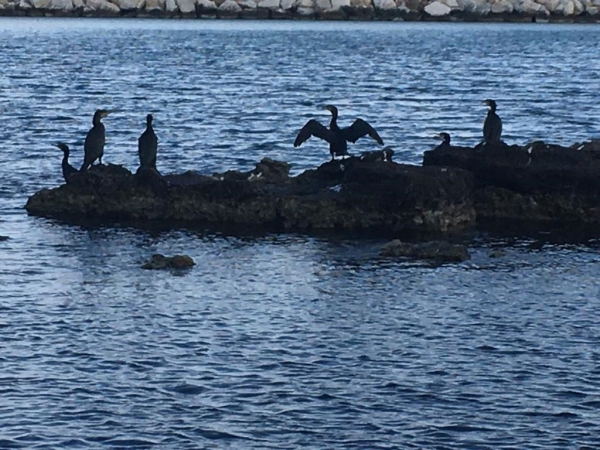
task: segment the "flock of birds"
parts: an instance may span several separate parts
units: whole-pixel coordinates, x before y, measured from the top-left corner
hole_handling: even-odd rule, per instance
[[[316,137],[329,143],[329,150],[333,161],[338,156],[349,156],[348,149],[348,142],[354,143],[363,136],[368,136],[381,145],[385,144],[375,129],[367,122],[362,119],[358,118],[348,127],[340,128],[337,122],[338,116],[338,109],[334,106],[328,104],[325,108],[332,114],[328,128],[314,119],[309,120],[300,130],[294,142],[294,147],[298,147],[311,137]],[[102,119],[108,116],[112,111],[104,109],[98,109],[93,116],[93,125],[87,134],[84,144],[84,159],[79,171],[69,163],[70,150],[67,144],[61,142],[56,146],[63,151],[62,170],[64,179],[68,182],[73,174],[87,171],[97,161],[101,165],[104,152],[106,131]],[[138,139],[138,151],[140,167],[156,169],[158,139],[153,128],[153,116],[149,113],[146,118],[146,128]],[[496,113],[496,101],[487,99],[483,103],[490,107],[483,127],[483,139],[481,144],[496,144],[501,142],[502,122],[500,118]],[[389,148],[377,153],[385,160],[391,161],[393,151]],[[443,141],[441,145],[450,146],[451,139],[449,133],[440,133],[438,137]]]

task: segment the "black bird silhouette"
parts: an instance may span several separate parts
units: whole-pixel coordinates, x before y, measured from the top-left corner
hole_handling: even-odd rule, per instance
[[[328,105],[324,108],[328,110],[332,113],[329,129],[314,119],[309,120],[302,128],[299,132],[294,143],[294,147],[298,147],[312,136],[325,140],[329,143],[329,149],[333,160],[337,156],[342,156],[349,155],[347,149],[347,142],[355,143],[360,138],[367,135],[383,146],[383,141],[375,129],[368,123],[360,118],[355,120],[351,126],[344,128],[340,128],[337,123],[338,113],[338,109],[334,106]]]
[[[149,113],[146,117],[146,129],[138,139],[138,152],[141,167],[145,167],[156,168],[156,164],[158,141],[157,137],[153,129],[153,116]]]
[[[440,139],[443,141],[435,148],[438,149],[443,148],[447,148],[451,147],[451,137],[448,133],[444,132],[442,132],[435,136],[436,139]]]
[[[77,169],[70,165],[68,160],[70,155],[70,150],[67,144],[61,142],[56,145],[59,149],[63,151],[62,168],[62,173],[65,180],[68,183],[71,176],[72,175],[79,172]]]
[[[495,100],[486,99],[483,103],[490,107],[489,111],[485,120],[483,128],[483,139],[484,143],[500,143],[500,140],[502,132],[502,122],[500,118],[496,113],[497,106]]]
[[[86,171],[97,159],[101,165],[102,163],[102,157],[104,152],[105,138],[105,129],[104,125],[101,121],[101,119],[109,115],[112,111],[101,109],[95,111],[93,118],[93,126],[87,134],[84,145],[84,160],[82,165],[80,171]]]

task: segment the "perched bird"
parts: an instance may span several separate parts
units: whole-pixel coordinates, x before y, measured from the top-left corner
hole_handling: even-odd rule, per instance
[[[84,145],[84,160],[82,165],[80,171],[86,171],[97,159],[101,165],[102,164],[101,160],[104,152],[105,138],[105,129],[104,125],[101,121],[101,119],[109,115],[112,111],[101,109],[95,111],[93,118],[93,126],[87,134]]]
[[[68,182],[72,174],[80,172],[70,164],[68,160],[70,155],[70,150],[67,144],[59,143],[55,146],[62,150],[64,155],[62,161],[62,173],[64,178],[66,182]]]
[[[437,139],[441,139],[443,141],[435,148],[437,149],[446,148],[450,148],[451,146],[451,137],[448,133],[442,132],[435,136]]]
[[[489,110],[483,126],[483,142],[487,144],[488,143],[500,143],[500,141],[502,130],[502,122],[500,118],[496,113],[496,103],[494,100],[486,99],[483,103],[489,106]]]
[[[298,147],[312,136],[325,140],[329,143],[329,149],[333,160],[337,156],[343,156],[348,155],[347,146],[347,142],[355,143],[360,138],[367,135],[383,146],[383,141],[374,128],[364,120],[357,118],[351,126],[344,128],[340,128],[337,123],[338,113],[338,109],[334,106],[328,105],[324,108],[328,110],[332,113],[329,129],[314,119],[309,120],[302,128],[299,132],[294,143],[294,147]]]
[[[158,140],[152,126],[153,116],[149,113],[146,117],[146,129],[138,139],[138,152],[141,167],[148,167],[156,169],[156,164]]]

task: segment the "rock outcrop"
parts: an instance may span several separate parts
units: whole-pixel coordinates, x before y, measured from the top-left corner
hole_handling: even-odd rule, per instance
[[[417,243],[409,243],[396,239],[384,245],[380,252],[380,256],[393,257],[401,257],[413,259],[422,259],[440,262],[463,262],[470,259],[470,255],[466,246],[440,241],[436,241]]]
[[[188,255],[176,255],[171,257],[167,257],[163,255],[159,254],[154,254],[149,261],[148,261],[141,266],[142,269],[153,270],[176,269],[185,269],[193,267],[195,264],[194,260]]]
[[[552,21],[600,22],[600,2],[596,0],[214,0],[27,0],[0,0],[0,15],[65,16],[184,17],[206,18],[211,17],[272,19],[287,18],[307,19],[390,20],[512,21],[533,21],[540,19]]]
[[[522,222],[552,222],[586,224],[600,224],[600,142],[594,141],[583,144],[576,144],[568,148],[537,141],[523,147],[511,146],[486,147],[479,149],[456,147],[442,147],[424,153],[423,166],[438,166],[465,169],[474,175],[474,203],[478,219],[483,220]]]
[[[26,208],[29,214],[61,218],[65,220],[99,219],[119,221],[136,220],[184,221],[196,225],[203,224],[253,226],[279,230],[366,230],[394,233],[406,231],[448,231],[471,225],[474,220],[472,175],[461,169],[415,166],[379,161],[361,161],[358,157],[326,162],[318,168],[290,178],[288,163],[265,159],[249,172],[230,171],[209,176],[191,172],[161,177],[153,168],[134,174],[119,166],[97,166],[86,172],[73,175],[69,183],[53,189],[45,189],[33,195],[27,202]]]

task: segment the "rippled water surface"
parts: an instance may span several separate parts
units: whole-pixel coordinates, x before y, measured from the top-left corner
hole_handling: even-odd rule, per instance
[[[477,143],[485,111],[481,99],[496,98],[509,143],[543,138],[566,144],[599,135],[600,29],[593,26],[330,23],[13,19],[0,21],[0,234],[11,238],[0,243],[0,448],[321,449],[431,448],[440,449],[583,449],[600,447],[600,261],[598,240],[555,241],[550,235],[505,239],[481,234],[469,243],[473,258],[464,264],[433,266],[378,258],[379,240],[287,235],[224,234],[201,230],[134,230],[129,228],[79,227],[27,216],[22,207],[33,191],[60,184],[60,152],[51,145],[61,140],[73,145],[73,164],[80,165],[82,142],[96,107],[119,110],[105,120],[108,138],[104,161],[136,167],[137,140],[148,112],[153,112],[160,141],[159,165],[163,171],[248,169],[263,156],[289,160],[297,173],[330,157],[323,143],[310,141],[297,150],[291,146],[297,130],[308,118],[328,119],[320,107],[326,103],[338,104],[344,124],[359,116],[373,124],[402,160],[417,163],[437,132],[449,131],[457,143]],[[198,265],[184,274],[142,271],[139,264],[153,253],[189,253]],[[375,148],[365,139],[352,147],[355,152]],[[497,259],[489,256],[495,248],[504,248]]]

